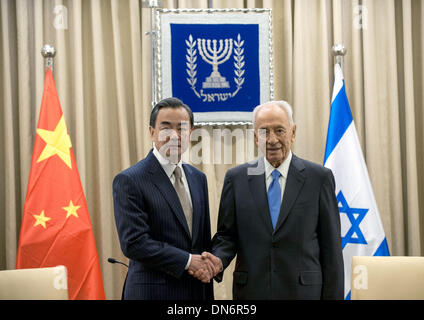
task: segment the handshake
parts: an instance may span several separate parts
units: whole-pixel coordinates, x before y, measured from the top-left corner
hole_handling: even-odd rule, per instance
[[[220,258],[217,257],[208,252],[204,252],[200,255],[196,254],[192,254],[191,261],[188,269],[188,273],[194,277],[198,279],[204,283],[209,283],[212,278],[222,271],[223,266]]]

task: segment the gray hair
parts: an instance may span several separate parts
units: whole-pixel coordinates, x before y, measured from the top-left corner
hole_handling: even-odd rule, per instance
[[[260,105],[256,106],[253,111],[253,126],[255,129],[256,116],[260,109],[265,106],[272,105],[276,105],[286,111],[288,118],[290,126],[291,127],[293,127],[294,123],[293,116],[293,110],[289,103],[283,100],[279,100],[281,101],[270,101]]]

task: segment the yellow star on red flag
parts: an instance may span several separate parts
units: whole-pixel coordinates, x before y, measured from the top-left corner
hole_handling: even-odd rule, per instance
[[[70,151],[70,149],[72,146],[70,137],[67,131],[65,120],[63,114],[54,131],[45,130],[40,128],[36,130],[37,134],[46,142],[46,145],[37,161],[37,163],[47,159],[54,155],[58,155],[65,163],[72,170]]]
[[[68,203],[70,204],[66,207],[62,207],[67,213],[67,214],[66,218],[68,218],[72,215],[78,218],[77,210],[82,206],[77,205],[76,207],[73,203],[72,200]]]
[[[52,219],[50,217],[45,216],[44,210],[43,209],[39,216],[34,214],[33,215],[33,216],[36,220],[34,227],[38,225],[40,225],[46,229],[46,222]]]

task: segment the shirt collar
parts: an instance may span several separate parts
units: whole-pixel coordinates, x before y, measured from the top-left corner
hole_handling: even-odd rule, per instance
[[[183,171],[182,164],[182,160],[179,161],[178,164],[174,164],[170,162],[170,161],[160,154],[160,153],[154,145],[153,149],[153,153],[161,165],[168,177],[169,178],[170,178],[174,171],[176,167],[177,166],[179,166]]]
[[[268,178],[276,168],[286,180],[287,178],[288,172],[292,157],[292,153],[290,149],[289,152],[289,153],[286,159],[280,165],[278,168],[273,167],[268,161],[264,155],[265,171],[265,178],[268,179]]]

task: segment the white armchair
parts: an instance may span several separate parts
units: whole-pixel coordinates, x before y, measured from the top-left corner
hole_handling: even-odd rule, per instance
[[[402,256],[382,257],[358,256],[352,257],[351,300],[420,300],[424,299],[424,257],[406,257]]]
[[[65,266],[56,266],[58,267],[9,270],[0,271],[0,300],[68,300],[67,277],[67,270]]]

